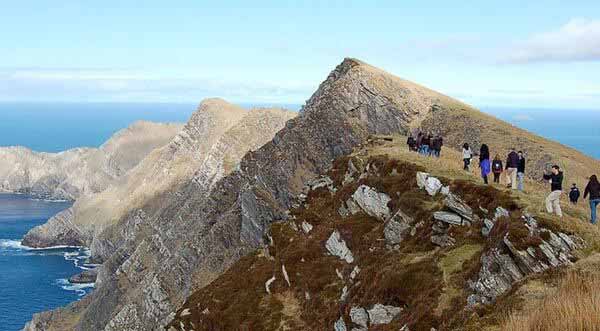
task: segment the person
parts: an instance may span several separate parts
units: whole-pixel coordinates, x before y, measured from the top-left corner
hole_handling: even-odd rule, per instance
[[[571,204],[576,205],[580,196],[580,191],[577,186],[576,183],[573,183],[569,194],[569,199],[571,203]]]
[[[499,183],[500,177],[502,173],[503,169],[503,165],[499,154],[496,154],[496,155],[492,163],[492,170],[494,178],[494,183]]]
[[[412,135],[409,135],[407,140],[407,144],[409,149],[409,151],[414,151],[416,146],[416,141]]]
[[[522,151],[518,151],[518,156],[517,177],[517,182],[518,180],[517,188],[519,191],[523,191],[524,189],[525,167],[525,165],[526,161],[524,157],[524,153]]]
[[[508,154],[506,164],[506,172],[508,180],[508,187],[512,189],[517,189],[517,183],[516,179],[517,175],[517,170],[519,162],[518,154],[516,153],[515,148],[511,148],[511,152]]]
[[[422,131],[419,130],[417,134],[416,143],[415,148],[416,146],[416,151],[419,153],[421,153],[422,139],[423,141],[423,135]]]
[[[596,175],[592,175],[589,180],[584,191],[584,200],[589,194],[589,200],[591,212],[591,223],[596,225],[596,210],[599,203],[600,205],[600,184],[598,180]]]
[[[429,155],[429,149],[431,142],[431,135],[424,134],[422,139],[421,150],[421,154],[425,155],[425,156]]]
[[[472,151],[468,143],[464,143],[463,146],[462,153],[464,165],[464,170],[468,171],[469,169],[470,162],[472,157]]]
[[[441,149],[443,145],[443,139],[440,135],[436,135],[434,139],[432,141],[432,155],[439,158],[441,153]]]
[[[488,175],[490,172],[490,157],[489,148],[486,144],[482,144],[480,149],[479,160],[479,164],[481,171],[481,175],[483,179],[485,184],[488,184]]]
[[[547,196],[546,201],[546,208],[548,213],[555,213],[560,217],[562,217],[562,213],[560,205],[560,197],[562,193],[562,189],[563,173],[558,165],[553,165],[550,173],[545,173],[543,176],[544,179],[549,181],[551,186],[551,193]]]

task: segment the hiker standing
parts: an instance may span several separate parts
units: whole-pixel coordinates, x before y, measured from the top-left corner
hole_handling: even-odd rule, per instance
[[[546,208],[548,213],[555,213],[560,217],[562,217],[562,213],[560,205],[560,197],[562,193],[562,189],[563,173],[558,165],[553,165],[550,173],[545,173],[543,176],[544,179],[549,181],[551,185],[551,193],[547,196],[546,201]]]
[[[494,183],[499,183],[500,175],[502,174],[503,170],[503,165],[499,154],[497,154],[492,162],[492,170],[494,178]]]
[[[463,146],[462,153],[464,165],[463,169],[467,171],[469,170],[469,166],[471,161],[472,155],[472,151],[468,143],[464,143]]]
[[[441,136],[437,135],[436,136],[432,142],[432,155],[438,158],[439,158],[441,153],[441,149],[443,145],[443,139]]]
[[[429,150],[431,143],[431,135],[424,134],[422,140],[421,150],[421,154],[425,155],[425,156],[429,155]]]
[[[580,196],[580,191],[576,185],[576,183],[573,183],[569,194],[569,199],[571,203],[571,204],[576,205]]]
[[[584,191],[584,200],[589,194],[589,200],[591,212],[591,223],[596,225],[596,209],[600,201],[600,184],[596,176],[597,175],[592,175],[589,180]]]
[[[416,146],[416,141],[412,135],[409,135],[407,140],[407,144],[409,151],[414,151]]]
[[[518,183],[517,188],[519,191],[523,191],[524,189],[525,167],[525,165],[526,161],[524,157],[524,155],[522,151],[517,152],[518,156],[517,177],[517,179]]]
[[[519,158],[517,153],[515,150],[515,148],[511,148],[511,152],[508,154],[506,163],[507,177],[509,182],[508,187],[512,189],[517,189],[517,171],[519,163]]]
[[[416,144],[416,148],[418,153],[422,153],[422,145],[424,136],[422,131],[419,130],[418,135],[417,133]]]
[[[491,165],[490,164],[490,157],[489,148],[486,144],[482,144],[480,149],[479,160],[479,164],[481,171],[481,175],[483,179],[485,184],[488,184],[488,175],[490,172]]]

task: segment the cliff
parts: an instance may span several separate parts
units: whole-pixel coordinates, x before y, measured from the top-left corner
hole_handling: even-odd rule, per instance
[[[153,150],[166,144],[182,127],[177,124],[163,124],[139,121],[127,128],[116,133],[104,144],[99,148],[78,148],[58,153],[49,153],[35,152],[23,147],[0,147],[0,191],[26,193],[38,198],[60,200],[75,200],[82,196],[99,192],[105,189],[110,183],[124,174],[136,165],[148,154]]]
[[[309,287],[308,296],[322,295],[319,289],[327,287],[327,298],[360,299],[360,293],[372,296],[356,304],[362,319],[358,325],[380,321],[394,320],[407,302],[425,306],[438,299],[441,289],[424,280],[413,285],[425,292],[423,300],[410,302],[408,298],[386,296],[385,287],[370,288],[373,279],[386,280],[385,284],[414,279],[431,271],[437,281],[444,275],[432,267],[428,256],[422,264],[368,264],[368,276],[361,283],[360,291],[344,295],[344,287],[327,285],[334,270],[331,259],[322,259],[322,247],[346,261],[340,278],[348,279],[354,271],[353,262],[368,259],[369,245],[383,250],[378,233],[382,228],[363,218],[349,222],[350,233],[342,229],[332,237],[332,225],[343,227],[331,212],[332,206],[327,194],[346,198],[348,193],[339,180],[310,186],[326,188],[317,192],[326,196],[309,202],[310,219],[298,216],[306,184],[335,167],[334,162],[366,144],[369,136],[403,134],[416,127],[439,130],[448,136],[448,148],[459,148],[462,138],[475,143],[485,140],[487,132],[504,137],[521,146],[553,151],[548,158],[538,153],[531,153],[529,164],[552,162],[559,152],[570,155],[568,166],[571,174],[578,175],[598,166],[598,162],[560,145],[515,128],[448,97],[397,77],[355,59],[346,59],[331,73],[307,102],[298,117],[290,120],[274,137],[259,148],[244,155],[238,165],[222,172],[213,169],[227,168],[224,155],[203,164],[193,178],[151,199],[103,231],[91,248],[104,262],[99,271],[97,288],[82,301],[55,312],[36,315],[27,330],[51,330],[59,325],[66,329],[95,330],[161,330],[172,322],[171,327],[189,329],[189,323],[208,322],[208,329],[227,329],[230,316],[238,322],[252,321],[252,314],[278,304],[272,299],[297,301],[298,305],[282,305],[287,309],[274,316],[265,314],[257,329],[270,329],[295,316],[292,311],[307,299],[303,290]],[[421,222],[422,230],[414,230],[423,242],[419,252],[431,253],[433,241],[432,201],[412,198],[418,168],[409,166],[388,167],[383,163],[376,166],[390,170],[378,175],[375,169],[371,182],[358,195],[374,196],[388,202],[399,201],[394,195],[406,195],[407,200],[389,210],[367,202],[361,208],[376,218],[383,214],[396,215],[398,207],[416,222],[395,225],[398,233]],[[290,324],[290,328],[322,322],[323,329],[334,329],[333,321],[343,320],[335,330],[346,330],[346,322],[352,315],[352,306],[324,301],[323,306],[329,305],[322,316],[312,315]],[[293,219],[306,221],[312,226],[325,225],[316,229],[319,235],[305,242],[309,245],[283,243],[300,241],[298,234],[280,233],[292,227]],[[473,234],[463,234],[464,226],[456,233],[443,224],[437,227],[434,241],[441,245],[460,239],[468,242]],[[470,292],[446,298],[452,303],[455,298],[470,298],[473,304],[486,304],[491,300],[486,288],[474,285]],[[257,309],[240,313],[227,292],[259,296],[244,309]],[[495,281],[506,276],[486,278],[496,266],[491,264],[487,270],[477,264],[456,277],[482,275],[479,279]],[[277,259],[275,263],[258,261],[251,254],[270,244],[276,251],[268,254]],[[303,282],[314,282],[317,287],[301,286],[286,294],[279,290],[293,282],[298,273],[303,273]],[[295,262],[285,262],[287,257],[308,261],[328,270],[299,269]],[[517,230],[519,243],[513,252],[499,252],[517,256],[529,247],[521,242],[528,237]],[[402,175],[394,179],[395,186],[388,187],[376,177],[391,174],[393,169]],[[505,196],[499,195],[515,217],[526,215]],[[477,209],[472,200],[465,197],[470,191],[457,184],[450,189],[458,193]],[[407,324],[424,320],[430,312],[421,313],[416,309]],[[385,271],[405,268],[409,271],[397,277],[387,278]],[[197,298],[222,302],[217,305],[199,307]],[[560,265],[568,265],[574,248],[570,247],[561,260]],[[272,293],[283,297],[266,297],[262,291],[270,292],[268,281],[274,276]],[[228,268],[249,277],[235,278],[226,272]],[[387,255],[381,262],[391,263],[393,256]],[[352,255],[355,246],[361,246],[360,254]],[[481,258],[480,253],[472,253],[467,258]],[[493,200],[496,193],[492,190],[486,198]],[[232,316],[211,315],[231,311]],[[502,206],[489,202],[484,208]],[[344,209],[354,210],[351,201]],[[301,290],[305,300],[296,296]],[[290,271],[282,266],[291,263]],[[535,267],[537,259],[528,264]],[[438,319],[437,326],[446,321]],[[448,121],[457,118],[463,122]],[[347,291],[353,290],[347,282]],[[332,313],[338,307],[340,314]]]

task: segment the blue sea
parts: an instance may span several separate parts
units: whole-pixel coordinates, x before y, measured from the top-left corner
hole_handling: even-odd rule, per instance
[[[93,289],[89,286],[71,285],[66,280],[71,276],[90,266],[85,264],[88,252],[84,249],[70,248],[60,248],[45,250],[32,250],[20,245],[21,238],[29,229],[44,222],[53,215],[68,207],[70,203],[32,200],[22,195],[0,194],[0,331],[20,330],[34,313],[66,305]],[[196,104],[110,104],[90,103],[80,104],[70,103],[52,104],[0,103],[0,146],[22,145],[37,151],[54,152],[82,146],[98,147],[115,132],[138,120],[145,120],[165,122],[185,122],[196,108]],[[573,147],[596,158],[600,158],[600,110],[529,109],[482,107],[484,111],[525,129]],[[281,106],[294,110],[299,109],[299,105],[290,104],[286,105],[244,104],[248,108],[255,106]]]
[[[60,248],[41,250],[30,249],[20,245],[20,240],[29,229],[45,222],[49,217],[70,206],[68,202],[50,202],[30,199],[24,195],[0,194],[0,330],[20,330],[31,317],[33,313],[61,306],[78,299],[91,289],[91,285],[70,285],[67,280],[70,276],[79,272],[86,268],[85,261],[88,255],[87,250],[74,248]]]

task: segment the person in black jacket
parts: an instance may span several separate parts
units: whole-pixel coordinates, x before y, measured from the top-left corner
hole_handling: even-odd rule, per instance
[[[573,183],[571,189],[569,193],[569,199],[571,203],[571,204],[576,205],[580,196],[580,191],[577,186],[576,183]]]
[[[407,140],[407,144],[409,149],[409,151],[415,151],[416,149],[416,141],[412,135],[409,135]]]
[[[519,158],[515,148],[511,148],[511,150],[507,157],[506,164],[506,172],[509,184],[508,183],[508,187],[512,189],[517,189],[517,171],[519,162]]]
[[[431,145],[432,151],[432,155],[439,158],[441,153],[441,149],[443,145],[443,138],[441,137],[442,136],[436,135],[434,139],[432,141],[432,147]]]
[[[492,162],[492,171],[494,178],[494,183],[499,183],[500,177],[503,171],[503,164],[500,158],[500,154],[497,154]]]
[[[589,180],[584,191],[584,200],[589,194],[589,200],[591,212],[591,223],[596,225],[596,209],[600,201],[600,184],[597,179],[596,175],[592,175]]]
[[[517,188],[519,191],[523,191],[524,187],[525,167],[526,159],[525,161],[524,155],[522,151],[517,152],[518,156],[517,177]]]
[[[547,196],[546,201],[546,208],[548,213],[552,214],[553,212],[560,217],[562,217],[562,213],[560,205],[560,197],[562,193],[562,189],[563,173],[558,165],[553,165],[550,173],[545,173],[543,176],[544,179],[549,181],[551,185],[551,193]]]

